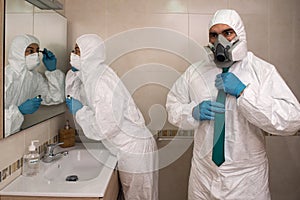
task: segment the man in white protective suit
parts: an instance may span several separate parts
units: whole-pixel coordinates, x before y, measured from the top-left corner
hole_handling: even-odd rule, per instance
[[[247,50],[246,34],[242,20],[235,10],[219,10],[214,15],[209,24],[209,44],[207,48],[207,60],[203,60],[190,66],[174,84],[168,95],[166,105],[169,116],[168,118],[171,123],[181,128],[195,130],[192,164],[189,181],[188,200],[195,200],[203,199],[208,200],[220,199],[225,200],[247,200],[251,199],[260,200],[266,200],[270,199],[268,180],[268,162],[265,144],[264,131],[276,135],[292,135],[300,129],[300,106],[298,101],[276,70],[274,66],[262,60]],[[225,94],[222,103],[221,98],[221,93]]]
[[[55,55],[50,51],[46,49],[43,50],[43,58],[42,60],[47,70],[45,72],[45,77],[34,69],[40,66],[39,47],[39,40],[34,36],[25,34],[16,36],[13,40],[9,51],[8,60],[8,64],[5,68],[5,136],[8,136],[20,130],[22,124],[24,120],[24,115],[31,114],[37,111],[40,105],[55,105],[63,102],[65,98],[64,90],[65,76],[63,72],[56,68],[56,63],[57,61]]]
[[[158,174],[156,170],[157,162],[157,149],[156,142],[151,133],[146,126],[142,114],[136,106],[130,94],[114,71],[104,63],[106,57],[104,41],[98,35],[92,34],[86,34],[77,38],[74,52],[71,53],[70,62],[73,68],[67,73],[66,80],[66,95],[71,95],[65,99],[69,109],[87,137],[91,139],[100,141],[113,153],[118,157],[118,168],[125,200],[158,200]]]

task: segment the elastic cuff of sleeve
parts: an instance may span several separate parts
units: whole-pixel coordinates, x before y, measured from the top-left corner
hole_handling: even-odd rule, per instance
[[[250,83],[248,84],[247,84],[237,97],[238,99],[241,95],[242,97],[242,95],[247,87],[251,84]]]
[[[239,86],[237,90],[238,91],[236,97],[237,98],[239,98],[241,94],[242,94],[244,90],[247,86],[243,84]]]

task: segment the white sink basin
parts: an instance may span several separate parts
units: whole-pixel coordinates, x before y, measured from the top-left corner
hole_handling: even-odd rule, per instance
[[[55,182],[64,182],[68,180],[69,182],[85,181],[93,179],[97,177],[103,168],[103,164],[91,155],[87,150],[83,149],[74,149],[69,151],[69,153],[65,156],[58,160],[46,165],[44,176],[48,181]],[[101,150],[101,153],[105,156],[106,153],[106,159],[108,158],[109,154],[106,150]]]
[[[57,160],[50,163],[45,163],[41,161],[40,166],[40,171],[37,176],[31,177],[20,176],[0,191],[0,195],[27,196],[70,197],[103,197],[109,182],[111,176],[117,164],[117,158],[111,154],[109,152],[102,143],[96,142],[98,143],[84,144],[84,145],[80,143],[70,148],[62,148],[58,147],[56,150],[57,152],[69,150],[69,154]],[[66,181],[66,177],[70,175],[78,175],[78,181]]]

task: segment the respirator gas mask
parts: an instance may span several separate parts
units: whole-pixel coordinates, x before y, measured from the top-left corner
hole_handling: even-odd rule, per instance
[[[219,34],[217,39],[214,44],[209,43],[208,47],[211,51],[209,52],[209,56],[213,57],[213,59],[218,68],[225,68],[229,67],[235,62],[243,59],[247,54],[247,46],[246,41],[240,41],[237,35],[232,41],[228,41],[222,34]]]

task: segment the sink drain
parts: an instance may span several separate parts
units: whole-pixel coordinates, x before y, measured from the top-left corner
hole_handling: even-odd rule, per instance
[[[78,181],[78,176],[76,175],[71,175],[66,177],[66,181],[74,182]]]

